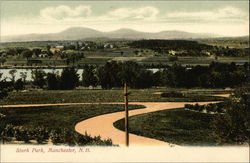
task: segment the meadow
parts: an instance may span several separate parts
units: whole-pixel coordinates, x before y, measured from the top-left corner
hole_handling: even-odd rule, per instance
[[[112,140],[103,140],[99,137],[92,137],[87,133],[84,135],[77,134],[74,128],[76,123],[86,119],[100,115],[114,112],[123,111],[125,106],[121,105],[112,105],[108,104],[103,105],[101,104],[99,105],[85,105],[63,106],[36,107],[18,108],[0,108],[1,118],[1,140],[3,140],[7,143],[36,143],[40,144],[49,143],[57,144],[78,145],[112,145]],[[143,106],[135,105],[129,105],[129,109],[143,108]]]
[[[5,98],[0,100],[1,105],[12,104],[36,104],[57,103],[61,103],[94,102],[92,103],[99,102],[123,102],[123,90],[121,89],[104,90],[104,89],[80,89],[76,90],[44,90],[30,91],[16,92],[14,91],[9,93],[9,95]],[[129,89],[130,94],[129,97],[129,101],[134,102],[186,102],[209,101],[219,101],[226,99],[223,97],[216,97],[211,95],[220,94],[231,93],[231,90],[219,89],[199,89],[165,88],[152,88],[150,89]],[[184,95],[180,97],[165,97],[161,96],[161,92],[178,92]]]
[[[137,135],[148,137],[164,141],[169,143],[174,144],[185,146],[211,146],[217,145],[216,141],[216,137],[213,133],[210,123],[213,119],[213,115],[190,111],[183,108],[179,109],[173,109],[155,112],[133,116],[129,118],[130,132]],[[114,126],[124,131],[124,118],[114,123]]]

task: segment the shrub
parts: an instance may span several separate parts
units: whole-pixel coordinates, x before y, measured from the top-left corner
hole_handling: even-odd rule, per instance
[[[1,130],[0,134],[0,138],[3,142],[8,141],[10,141],[13,136],[14,138],[13,125],[11,124],[6,124],[8,125],[2,124],[1,125],[0,130],[1,128],[0,132]]]
[[[17,139],[15,140],[21,141],[25,141],[23,142],[28,143],[33,137],[32,138],[32,133],[28,130],[22,126],[18,126],[14,127],[14,137]]]
[[[184,106],[187,110],[188,109],[192,110],[193,106],[194,105],[189,104],[185,104]]]
[[[59,129],[55,130],[52,130],[49,135],[49,137],[51,140],[54,145],[55,143],[55,145],[64,143],[62,133],[63,132]]]
[[[226,104],[225,105],[225,114],[218,114],[214,119],[211,125],[212,126],[213,126],[214,133],[218,138],[218,143],[223,144],[243,144],[248,143],[249,145],[250,135],[250,122],[249,118],[250,116],[250,100],[249,102],[250,94],[250,89],[248,85],[247,87],[243,87],[236,90],[235,94],[231,100]]]
[[[183,97],[185,96],[181,93],[172,91],[173,92],[165,92],[161,94],[161,97]]]
[[[81,146],[84,145],[89,144],[87,143],[91,142],[92,138],[85,132],[85,135],[83,135],[76,133],[75,135],[75,139],[77,143],[77,145]]]
[[[91,145],[106,146],[110,146],[112,145],[112,141],[111,139],[101,140],[101,137],[99,136],[92,137],[85,132],[85,135],[81,135],[77,133],[76,135],[76,139],[77,145],[81,146],[86,145]]]
[[[38,127],[34,129],[33,132],[33,136],[34,138],[37,142],[38,143],[40,144],[48,140],[49,138],[49,134],[48,130],[44,129],[46,128],[40,127]]]

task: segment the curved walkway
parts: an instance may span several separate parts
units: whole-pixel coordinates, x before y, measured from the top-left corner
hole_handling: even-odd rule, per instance
[[[125,117],[124,111],[119,112],[106,114],[94,117],[80,122],[76,124],[75,129],[79,134],[85,134],[86,132],[92,136],[101,136],[102,139],[106,139],[110,138],[114,144],[125,145],[125,132],[118,129],[113,126],[113,123]],[[197,103],[201,105],[211,103],[217,103],[221,101],[216,101],[214,102],[131,102],[128,104],[137,105],[143,105],[147,108],[138,109],[129,111],[129,116],[131,116],[148,113],[163,110],[177,108],[182,108],[186,104],[195,104]],[[170,145],[169,143],[150,138],[139,136],[133,134],[129,134],[130,140],[130,145],[156,145],[154,146],[163,145]],[[28,104],[8,105],[4,105],[0,106],[5,108],[12,107],[18,108],[19,107],[30,107],[53,106],[60,106],[75,105],[98,104],[124,104],[121,102],[104,102],[100,103],[66,103],[44,104]],[[224,97],[229,95],[223,95]]]
[[[123,110],[122,112],[111,113],[98,116],[82,121],[76,124],[75,129],[78,133],[83,134],[87,133],[91,135],[92,136],[101,136],[102,139],[106,139],[110,138],[112,140],[113,144],[125,145],[125,132],[118,129],[113,126],[113,123],[123,118],[124,118],[125,114]],[[147,108],[133,110],[129,111],[129,116],[131,116],[153,112],[163,110],[176,108],[180,108],[184,107],[185,104],[195,104],[198,102],[131,102],[128,104],[137,105],[143,105]],[[131,145],[151,145],[155,146],[162,145],[170,145],[169,143],[150,138],[134,135],[136,134],[129,134],[130,144]],[[204,104],[213,103],[217,103],[218,101],[214,102],[199,102],[197,103],[201,105]]]

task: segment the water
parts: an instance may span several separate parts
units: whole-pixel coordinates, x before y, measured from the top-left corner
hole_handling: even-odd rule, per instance
[[[27,81],[31,81],[32,79],[31,75],[32,69],[14,69],[18,72],[15,73],[15,80],[19,79],[20,77],[21,79],[21,72],[27,73],[27,77],[26,79]],[[2,78],[0,79],[7,78],[7,81],[10,81],[11,75],[9,73],[10,70],[14,70],[12,69],[0,69],[0,73],[3,73]],[[57,73],[60,75],[63,69],[40,69],[42,70],[46,73],[52,72]],[[81,79],[83,71],[83,69],[78,69],[77,73],[79,74],[80,78]]]
[[[25,72],[27,73],[27,77],[26,79],[27,81],[31,81],[32,79],[31,75],[32,69],[14,69],[18,72],[15,73],[15,80],[20,79],[21,77],[21,72],[25,73]],[[9,73],[10,70],[14,70],[12,69],[0,69],[0,73],[3,73],[2,78],[0,79],[7,78],[7,81],[10,81],[11,77],[11,75]],[[42,70],[46,73],[53,72],[59,74],[60,76],[63,69],[59,68],[61,69],[49,69],[43,68],[45,69],[40,69]],[[83,69],[78,69],[77,73],[79,74],[80,78],[81,81],[82,77]],[[147,69],[153,72],[154,73],[160,70],[161,70],[163,69],[153,68],[149,68],[151,69]]]

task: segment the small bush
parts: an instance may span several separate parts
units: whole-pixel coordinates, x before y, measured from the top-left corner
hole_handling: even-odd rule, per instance
[[[189,104],[185,104],[184,106],[187,110],[188,109],[192,110],[193,109],[193,105]]]
[[[77,134],[76,139],[77,137],[76,142],[77,140],[77,145],[81,146],[86,145],[91,145],[106,146],[110,146],[112,145],[112,141],[111,139],[101,140],[101,137],[99,136],[92,137],[86,133],[84,134],[86,135],[83,135]]]
[[[54,145],[55,143],[55,145],[64,143],[62,133],[63,132],[59,129],[55,130],[52,130],[49,135],[49,137],[51,140]]]
[[[27,143],[33,138],[33,134],[27,129],[21,126],[17,126],[15,127],[14,128],[14,137],[17,139],[15,140],[21,141],[25,141],[23,142]]]
[[[166,92],[161,94],[161,97],[180,97],[178,98],[183,97],[185,96],[181,93],[176,92],[172,91],[173,92]]]
[[[44,129],[46,128],[40,127],[38,127],[33,130],[33,135],[34,139],[38,142],[37,143],[41,144],[49,139],[49,134],[48,130]]]

